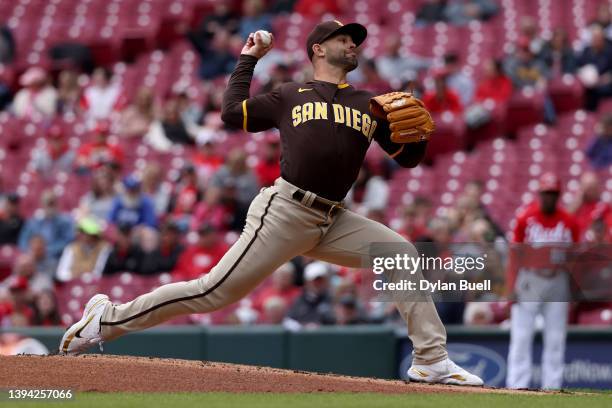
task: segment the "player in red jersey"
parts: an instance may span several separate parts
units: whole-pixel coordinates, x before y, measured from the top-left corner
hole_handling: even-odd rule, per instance
[[[526,388],[531,385],[532,371],[532,346],[538,315],[542,315],[544,321],[543,336],[542,371],[542,388],[553,389],[561,388],[562,383],[568,310],[569,280],[564,259],[566,247],[579,240],[579,231],[574,217],[562,209],[558,205],[561,188],[559,179],[553,173],[546,173],[539,179],[539,203],[532,204],[518,216],[513,233],[513,244],[511,249],[507,283],[514,303],[511,310],[511,335],[508,362],[507,386],[511,388]]]

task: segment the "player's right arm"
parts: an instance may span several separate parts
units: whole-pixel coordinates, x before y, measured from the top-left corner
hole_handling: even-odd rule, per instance
[[[254,69],[257,61],[267,53],[273,46],[273,39],[269,45],[265,45],[260,37],[250,34],[242,50],[238,63],[231,76],[223,98],[222,111],[222,120],[227,124],[234,127],[241,128],[245,131],[252,132],[262,131],[277,126],[280,101],[280,92],[277,90],[266,94],[250,97],[249,92]]]

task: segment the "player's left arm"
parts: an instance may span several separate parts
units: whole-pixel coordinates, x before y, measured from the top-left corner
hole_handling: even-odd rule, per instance
[[[388,122],[379,119],[379,125],[374,134],[374,138],[385,152],[401,166],[405,168],[414,168],[424,159],[427,145],[427,140],[411,143],[395,143],[391,141],[390,136],[391,132],[390,131]]]

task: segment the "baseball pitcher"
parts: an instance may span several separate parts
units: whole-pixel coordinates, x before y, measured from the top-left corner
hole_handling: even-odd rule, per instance
[[[375,97],[367,92],[356,89],[346,82],[346,75],[358,66],[356,48],[366,39],[367,31],[362,25],[354,23],[344,25],[337,21],[326,21],[316,26],[307,38],[306,50],[314,68],[314,80],[304,83],[286,83],[270,93],[250,97],[249,90],[255,65],[274,46],[271,35],[258,32],[249,36],[224,94],[222,120],[248,132],[259,132],[275,127],[280,131],[282,152],[280,177],[273,186],[263,189],[250,206],[244,230],[237,241],[210,273],[196,280],[169,284],[124,304],[112,304],[106,295],[96,295],[87,303],[82,319],[67,330],[59,346],[61,353],[72,354],[130,332],[142,330],[183,314],[212,312],[241,299],[281,265],[296,256],[301,255],[349,267],[361,267],[372,242],[400,243],[416,256],[416,249],[400,235],[383,225],[345,209],[342,202],[355,180],[370,144],[375,141],[402,167],[414,167],[423,159],[428,138],[435,128],[431,117],[421,102],[408,93],[392,93]],[[409,336],[414,346],[414,359],[407,376],[416,381],[464,385],[482,385],[482,380],[449,360],[446,348],[446,333],[432,302],[397,302],[398,310],[407,323]]]

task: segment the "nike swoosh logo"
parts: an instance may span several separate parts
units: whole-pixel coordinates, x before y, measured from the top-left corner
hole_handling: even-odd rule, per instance
[[[81,335],[82,330],[91,322],[94,317],[94,315],[92,314],[84,325],[75,333],[75,337],[77,338],[81,338],[80,333]]]
[[[427,373],[425,373],[422,371],[415,369],[413,370],[422,377],[425,378],[429,376]]]
[[[298,91],[300,93],[307,91],[311,91],[313,89],[311,88],[299,88]]]

